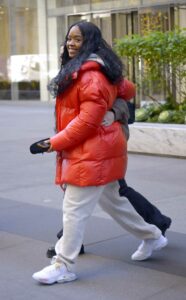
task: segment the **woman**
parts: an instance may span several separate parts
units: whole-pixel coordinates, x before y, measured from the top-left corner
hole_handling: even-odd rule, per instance
[[[77,278],[72,269],[82,244],[86,223],[98,201],[103,209],[107,212],[124,228],[139,238],[143,240],[140,246],[132,256],[132,260],[144,260],[151,256],[152,252],[167,245],[167,239],[161,235],[161,231],[156,226],[147,224],[136,212],[130,203],[123,197],[122,202],[118,192],[119,188],[118,179],[124,178],[127,166],[127,141],[123,134],[120,124],[116,122],[109,126],[101,125],[105,114],[111,108],[117,96],[123,98],[124,84],[122,74],[123,68],[120,60],[104,40],[98,27],[89,22],[79,22],[72,25],[67,32],[62,59],[62,68],[53,82],[57,85],[56,112],[56,127],[57,133],[49,139],[50,151],[57,151],[56,183],[61,185],[66,184],[66,189],[63,204],[63,235],[56,244],[56,258],[53,264],[33,274],[33,278],[42,283],[48,284],[71,281]]]
[[[171,218],[165,215],[163,215],[159,209],[151,203],[141,194],[132,188],[133,187],[128,186],[125,179],[120,179],[119,182],[120,187],[119,192],[120,195],[126,197],[138,213],[147,223],[156,225],[161,231],[164,236],[166,231],[170,227],[171,223]],[[109,127],[113,122],[118,121],[122,124],[122,127],[128,141],[129,135],[129,128],[128,124],[129,112],[127,102],[122,99],[118,98],[114,103],[111,110],[106,113],[103,120],[102,124]],[[135,96],[135,88],[132,82],[125,79],[125,100],[129,101],[129,100]],[[51,246],[53,247],[49,247],[46,254],[49,259],[56,255],[55,247]],[[57,238],[60,239],[63,233],[63,228],[57,234]],[[84,254],[85,250],[82,244],[79,254]]]

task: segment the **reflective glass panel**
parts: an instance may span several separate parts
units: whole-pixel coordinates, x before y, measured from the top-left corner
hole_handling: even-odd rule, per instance
[[[10,99],[11,97],[11,87],[10,80],[8,74],[8,60],[10,53],[10,35],[9,28],[8,23],[9,25],[9,20],[8,7],[6,3],[8,1],[0,1],[0,52],[0,100],[3,99]]]

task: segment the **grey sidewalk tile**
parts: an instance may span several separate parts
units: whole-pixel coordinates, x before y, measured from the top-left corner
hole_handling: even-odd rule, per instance
[[[186,278],[186,262],[185,258],[186,248],[186,235],[182,234],[176,233],[170,231],[167,233],[168,241],[169,241],[168,246],[163,249],[159,251],[154,251],[152,257],[146,261],[140,262],[132,262],[130,258],[131,254],[134,252],[140,243],[137,239],[130,235],[109,240],[94,244],[95,245],[86,246],[86,250],[99,256],[107,257],[107,258],[119,260],[133,265],[134,264],[147,269],[152,270],[156,270],[168,274],[179,276]]]
[[[158,292],[151,296],[150,300],[166,300],[164,299],[173,300],[186,300],[186,280],[181,280],[176,284],[172,283],[174,284],[168,288],[162,291]],[[149,300],[148,298],[146,299],[142,299],[145,300]]]
[[[1,197],[0,202],[0,230],[9,233],[11,233],[26,237],[32,238],[45,241],[49,241],[54,242],[56,239],[56,235],[57,231],[61,228],[61,214],[60,210],[53,209],[36,205],[33,205],[7,199],[2,199]]]
[[[45,207],[37,205],[15,201],[8,199],[0,198],[0,230],[10,233],[16,234],[27,237],[35,239],[49,242],[53,243],[57,240],[56,235],[62,226],[62,222],[61,211],[53,208]],[[87,225],[87,229],[85,235],[85,243],[93,243],[108,239],[122,235],[127,233],[115,223],[111,220],[92,216],[89,221]]]
[[[25,299],[32,300],[52,300],[60,297],[61,299],[88,300],[114,300],[124,300],[122,299],[132,300],[157,299],[153,298],[158,293],[160,295],[174,286],[175,291],[178,287],[183,285],[183,279],[180,277],[152,269],[145,268],[143,265],[134,264],[120,259],[119,257],[115,259],[97,255],[93,252],[80,257],[77,262],[77,271],[78,279],[76,282],[65,284],[55,284],[51,286],[45,286],[37,283],[31,277],[32,273],[49,264],[49,260],[45,256],[45,251],[49,244],[11,234],[6,234],[4,241],[7,247],[1,250],[1,264],[0,281],[1,299],[14,300],[21,300]],[[178,295],[182,295],[180,291]]]

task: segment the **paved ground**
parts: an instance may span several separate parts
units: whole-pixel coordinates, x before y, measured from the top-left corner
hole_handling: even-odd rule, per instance
[[[29,153],[29,145],[37,139],[49,136],[53,133],[53,105],[30,102],[24,103],[0,102],[0,241],[0,299],[5,300],[51,300],[55,299],[76,300],[109,300],[113,299],[118,300],[186,300],[186,164],[186,160],[181,159],[130,154],[127,178],[129,184],[145,195],[166,214],[173,218],[173,223],[168,233],[169,244],[167,248],[154,254],[149,261],[138,263],[130,261],[130,257],[140,242],[137,239],[124,231],[97,207],[88,224],[85,237],[86,255],[80,257],[77,266],[79,281],[67,284],[56,284],[52,286],[39,285],[31,279],[32,273],[47,265],[49,262],[45,255],[47,248],[56,241],[56,233],[61,226],[61,210],[62,194],[53,183],[55,154],[34,156]]]

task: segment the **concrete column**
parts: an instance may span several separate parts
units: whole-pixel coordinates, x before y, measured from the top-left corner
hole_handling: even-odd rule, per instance
[[[8,1],[9,15],[9,23],[10,41],[10,57],[11,55],[15,55],[17,54],[16,39],[16,6],[14,1],[10,1],[10,0]],[[18,100],[19,98],[18,83],[16,82],[12,82],[11,80],[11,100]]]
[[[38,28],[38,53],[40,57],[40,100],[43,101],[48,101],[49,99],[49,94],[47,90],[48,78],[48,59],[47,38],[47,17],[46,0],[37,0],[37,8]]]
[[[48,23],[48,54],[49,80],[56,76],[59,68],[58,64],[59,62],[59,47],[57,39],[57,17],[49,17],[47,21]],[[47,10],[52,9],[56,7],[56,0],[49,0],[48,3]],[[50,101],[52,101],[54,100],[52,96],[50,94],[49,97]]]

